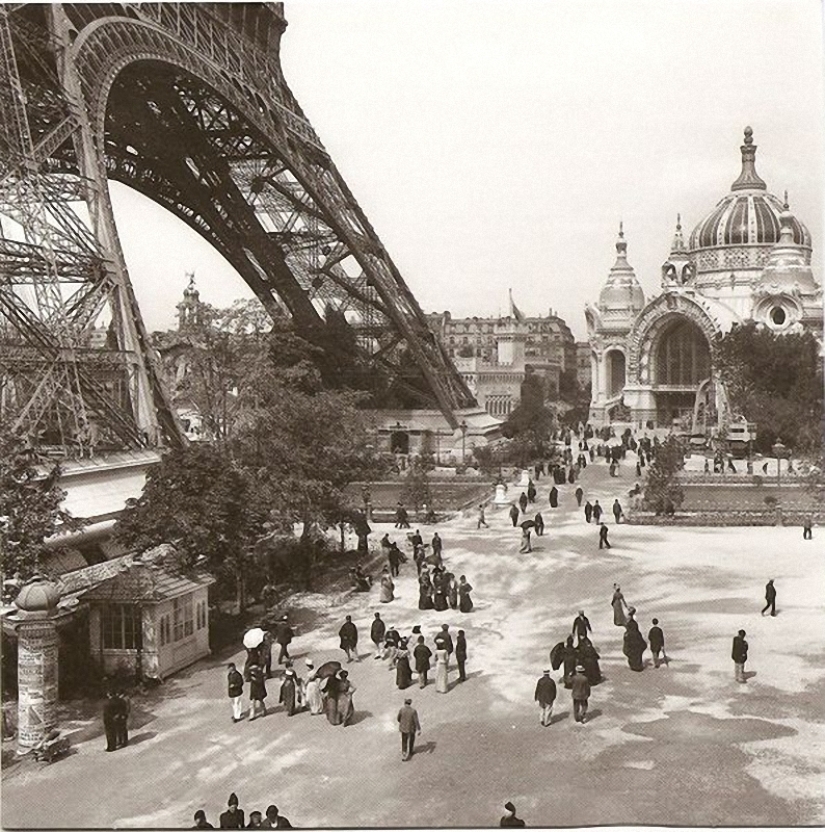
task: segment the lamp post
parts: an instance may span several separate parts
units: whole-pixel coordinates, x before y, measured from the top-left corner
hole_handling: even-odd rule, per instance
[[[459,426],[462,434],[462,465],[466,464],[466,457],[465,453],[466,445],[466,437],[468,426],[466,420],[463,420]]]
[[[781,438],[777,438],[776,442],[772,447],[772,451],[777,463],[777,485],[780,485],[780,475],[781,469],[780,464],[780,460],[786,456],[789,449],[782,443]]]

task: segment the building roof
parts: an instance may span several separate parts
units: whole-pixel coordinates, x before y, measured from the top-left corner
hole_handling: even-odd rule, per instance
[[[157,602],[188,594],[196,590],[214,583],[214,578],[203,572],[195,572],[179,573],[159,564],[134,563],[119,573],[89,590],[81,596],[84,601],[133,603],[140,602]]]

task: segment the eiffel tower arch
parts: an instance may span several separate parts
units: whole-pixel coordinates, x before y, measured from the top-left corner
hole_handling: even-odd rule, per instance
[[[116,449],[180,444],[183,438],[163,388],[119,244],[106,180],[119,180],[163,206],[207,239],[232,265],[273,315],[286,307],[302,337],[327,349],[335,349],[334,333],[347,328],[348,359],[419,407],[435,407],[455,430],[457,409],[474,405],[474,399],[427,324],[420,307],[287,86],[280,64],[279,46],[286,24],[281,3],[5,4],[0,11],[0,419],[34,443],[83,452],[94,447]]]

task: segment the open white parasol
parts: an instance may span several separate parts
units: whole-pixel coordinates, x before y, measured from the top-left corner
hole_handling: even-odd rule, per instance
[[[258,627],[257,628],[253,628],[246,632],[243,638],[243,644],[248,649],[252,649],[261,645],[265,637],[265,631]]]

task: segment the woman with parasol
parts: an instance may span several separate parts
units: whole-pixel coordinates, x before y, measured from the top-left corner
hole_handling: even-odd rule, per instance
[[[350,724],[355,712],[352,696],[356,690],[356,686],[348,679],[348,672],[342,669],[338,674],[338,684],[337,707],[340,724],[346,726]]]

